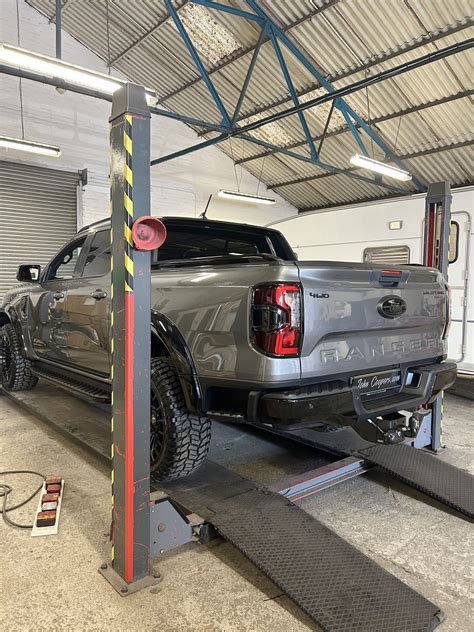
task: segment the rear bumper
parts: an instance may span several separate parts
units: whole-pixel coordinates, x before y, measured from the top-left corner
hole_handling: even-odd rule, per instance
[[[259,398],[257,416],[261,422],[287,426],[298,426],[321,422],[331,424],[331,418],[349,418],[363,420],[389,414],[403,410],[412,410],[433,400],[439,392],[450,387],[456,379],[456,363],[437,363],[429,365],[405,368],[402,371],[402,387],[395,393],[370,399],[361,395],[355,386],[351,387],[337,382],[329,383],[326,389],[322,389],[320,385],[292,390],[266,393]]]

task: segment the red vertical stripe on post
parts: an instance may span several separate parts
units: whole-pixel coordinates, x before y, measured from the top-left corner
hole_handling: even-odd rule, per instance
[[[125,329],[126,333],[125,346],[125,414],[126,424],[125,447],[125,531],[126,535],[125,548],[125,580],[130,583],[134,578],[134,567],[133,563],[134,555],[134,297],[133,293],[125,292],[125,316],[126,324]]]
[[[434,244],[435,234],[436,212],[436,208],[434,204],[430,204],[429,208],[427,225],[424,229],[428,231],[427,248],[425,254],[425,258],[424,265],[429,266],[434,266]]]

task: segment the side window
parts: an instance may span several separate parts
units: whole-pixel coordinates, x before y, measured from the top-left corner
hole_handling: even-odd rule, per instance
[[[53,262],[49,270],[48,280],[58,279],[62,279],[66,280],[74,277],[77,266],[83,246],[85,241],[85,237],[71,244],[60,253]]]
[[[454,263],[458,257],[459,233],[459,224],[455,221],[451,221],[450,228],[449,243],[449,247],[448,260],[450,264]]]
[[[401,265],[410,263],[410,247],[403,245],[401,246],[386,246],[365,248],[363,255],[363,261],[368,263]]]
[[[110,259],[111,255],[110,234],[110,230],[103,230],[96,233],[92,241],[91,246],[87,254],[82,276],[85,277],[93,277],[102,276],[110,272]]]

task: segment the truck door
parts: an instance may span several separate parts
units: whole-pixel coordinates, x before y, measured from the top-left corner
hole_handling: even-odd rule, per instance
[[[110,231],[107,229],[98,231],[89,237],[85,250],[80,275],[72,281],[69,289],[65,308],[67,324],[66,331],[66,338],[70,364],[108,377],[110,369],[110,252]]]
[[[41,282],[41,290],[31,295],[32,333],[32,345],[38,357],[58,362],[68,363],[69,357],[66,336],[67,321],[66,316],[66,306],[68,291],[81,264],[82,253],[86,237],[82,236],[68,243],[52,261],[45,271],[44,277]]]

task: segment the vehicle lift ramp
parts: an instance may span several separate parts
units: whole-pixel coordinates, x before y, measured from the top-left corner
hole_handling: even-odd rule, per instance
[[[269,490],[210,461],[190,477],[173,483],[159,484],[159,489],[151,493],[149,458],[150,332],[150,252],[146,244],[157,228],[149,218],[150,206],[150,117],[143,87],[127,84],[113,94],[111,125],[112,361],[112,561],[102,565],[100,571],[121,595],[128,595],[157,581],[151,562],[157,554],[197,537],[206,539],[210,525],[246,555],[324,629],[333,632],[429,631],[435,628],[444,617],[438,607],[383,569],[285,497],[294,486],[285,481],[280,490]],[[388,452],[381,446],[373,446],[349,457],[386,465]],[[406,446],[386,446],[396,450],[409,451],[411,461],[433,457]],[[403,479],[405,464],[399,464],[399,477]],[[313,473],[309,478],[314,483],[321,473]],[[436,491],[425,484],[426,493]],[[387,459],[393,463],[392,451]]]

